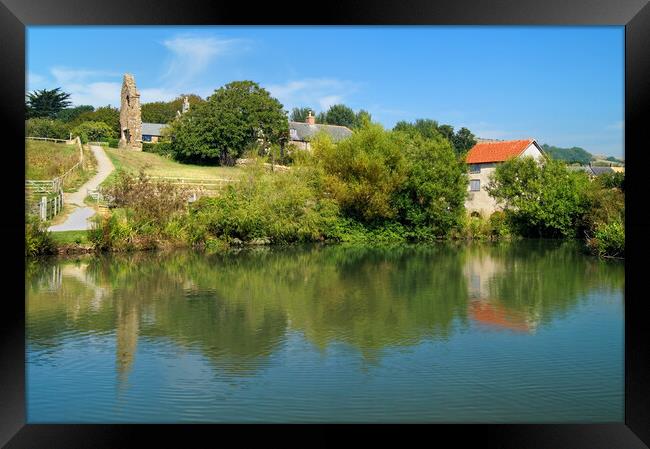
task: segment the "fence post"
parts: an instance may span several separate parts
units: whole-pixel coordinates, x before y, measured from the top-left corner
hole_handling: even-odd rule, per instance
[[[40,217],[42,221],[46,221],[47,219],[47,199],[46,195],[41,197],[40,210]]]

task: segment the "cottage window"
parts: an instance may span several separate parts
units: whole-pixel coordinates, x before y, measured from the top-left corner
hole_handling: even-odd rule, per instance
[[[469,168],[470,173],[480,173],[480,165],[478,164],[471,164],[470,163]]]
[[[480,190],[480,180],[474,179],[472,180],[470,180],[470,191],[475,192]]]
[[[152,140],[151,135],[143,135],[142,138],[143,141],[146,142],[151,142]]]
[[[290,138],[293,140],[298,140],[298,136],[297,131],[296,129],[290,129]]]

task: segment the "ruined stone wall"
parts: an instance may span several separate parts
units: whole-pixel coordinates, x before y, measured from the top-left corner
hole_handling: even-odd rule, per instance
[[[140,150],[142,149],[142,126],[140,100],[140,95],[136,88],[134,77],[130,74],[124,74],[121,96],[120,123],[120,136],[119,147]]]

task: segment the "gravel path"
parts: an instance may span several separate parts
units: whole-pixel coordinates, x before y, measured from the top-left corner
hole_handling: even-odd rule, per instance
[[[79,188],[76,192],[68,193],[64,193],[64,205],[72,205],[74,209],[64,222],[49,228],[50,231],[60,231],[83,230],[91,229],[89,220],[95,213],[94,209],[85,205],[84,200],[87,195],[87,189],[96,189],[110,174],[114,170],[114,166],[101,146],[91,145],[90,148],[94,155],[97,161],[97,174]]]

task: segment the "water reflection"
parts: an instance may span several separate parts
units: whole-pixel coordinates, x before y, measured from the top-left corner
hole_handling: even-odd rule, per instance
[[[394,248],[353,248],[343,246],[250,250],[236,254],[208,255],[195,252],[142,253],[51,260],[27,265],[26,281],[28,345],[36,350],[54,351],[67,340],[83,335],[110,335],[114,337],[117,382],[124,385],[135,363],[139,341],[172,342],[176,346],[200,351],[219,371],[238,376],[253,376],[286,341],[292,331],[301,334],[319,352],[337,342],[353,347],[367,362],[381,359],[383,349],[414,346],[425,340],[444,341],[475,326],[485,331],[513,332],[528,335],[569,313],[594,290],[623,291],[623,264],[608,263],[581,255],[572,244],[553,242],[526,242],[513,245],[463,245],[405,246]]]

